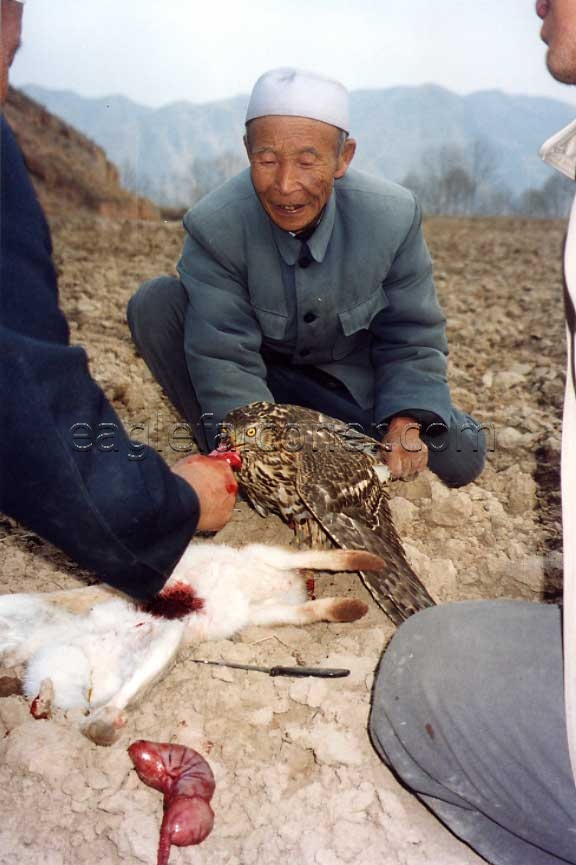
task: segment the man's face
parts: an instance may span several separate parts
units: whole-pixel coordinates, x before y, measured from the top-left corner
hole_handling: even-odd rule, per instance
[[[260,201],[266,212],[276,225],[285,230],[296,232],[314,224],[331,196],[334,180],[344,175],[354,155],[355,143],[351,138],[340,149],[341,133],[337,128],[322,122],[305,118],[289,116],[267,116],[251,121],[247,132],[246,147],[250,161],[252,182]]]
[[[542,39],[548,46],[546,62],[552,76],[563,83],[576,84],[576,0],[536,0],[536,12],[543,21],[540,34]]]
[[[13,0],[1,0],[0,13],[0,104],[4,103],[7,95],[9,70],[20,43],[23,5]]]

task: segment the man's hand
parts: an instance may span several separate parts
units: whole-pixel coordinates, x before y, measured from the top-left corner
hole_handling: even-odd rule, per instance
[[[389,423],[388,429],[382,440],[384,446],[382,459],[387,464],[392,476],[401,479],[408,479],[415,476],[428,465],[428,449],[425,443],[419,438],[420,425],[414,418],[407,416],[395,416]]]
[[[200,506],[200,515],[196,531],[214,532],[223,528],[230,518],[235,504],[238,485],[231,469],[227,462],[219,460],[215,460],[203,455],[197,454],[180,460],[172,466],[172,471],[179,475],[191,485],[197,494]]]

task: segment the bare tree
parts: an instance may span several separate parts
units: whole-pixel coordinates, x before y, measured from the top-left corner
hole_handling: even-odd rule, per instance
[[[425,212],[432,214],[467,215],[473,213],[476,183],[467,168],[465,151],[460,146],[446,145],[431,154],[426,173],[411,172],[404,179],[403,184],[414,191],[420,201]]]
[[[469,215],[473,212],[474,198],[476,190],[476,183],[462,166],[457,165],[447,170],[440,180],[440,191],[443,204],[443,212],[450,215]]]
[[[211,159],[195,159],[193,166],[193,175],[195,182],[195,200],[197,200],[241,171],[246,167],[246,158],[229,151],[227,151]]]
[[[572,181],[560,174],[549,177],[540,188],[530,188],[522,194],[516,204],[515,212],[528,216],[543,218],[564,218],[568,216],[574,194]]]

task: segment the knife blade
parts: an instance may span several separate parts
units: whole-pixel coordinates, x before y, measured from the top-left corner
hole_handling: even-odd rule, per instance
[[[215,666],[219,666],[243,670],[261,672],[273,677],[281,676],[296,677],[301,677],[340,678],[350,675],[350,669],[341,668],[294,666],[287,666],[277,665],[270,667],[238,663],[190,658],[189,661],[200,664]]]

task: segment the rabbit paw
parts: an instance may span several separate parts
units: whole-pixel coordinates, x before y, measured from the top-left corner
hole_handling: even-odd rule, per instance
[[[127,720],[123,712],[112,706],[106,706],[101,709],[91,714],[82,726],[81,730],[84,735],[98,745],[108,746],[114,743],[118,738],[120,734],[120,730],[125,726]]]
[[[54,697],[54,689],[52,681],[48,678],[42,680],[38,694],[32,701],[30,708],[31,715],[36,719],[49,719],[51,716]]]
[[[330,621],[346,623],[355,621],[363,617],[368,611],[368,605],[364,602],[358,599],[350,598],[336,598],[330,610]]]

